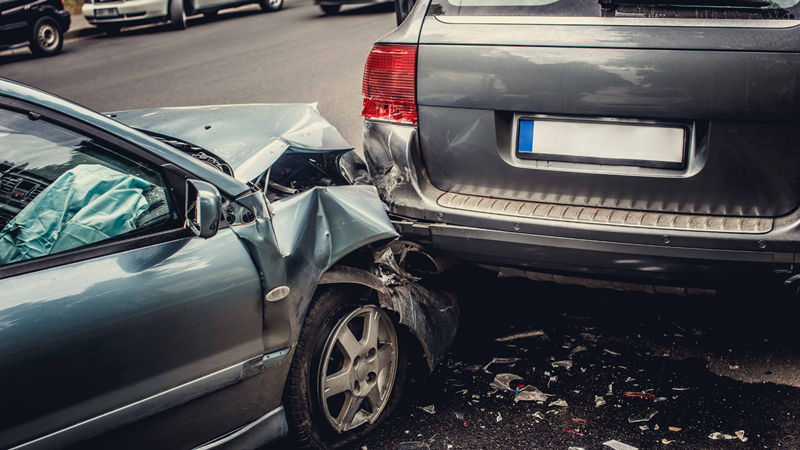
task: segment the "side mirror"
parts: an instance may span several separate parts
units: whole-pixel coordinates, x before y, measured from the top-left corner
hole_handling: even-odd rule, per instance
[[[215,186],[209,183],[198,180],[187,180],[186,185],[186,225],[198,236],[204,238],[211,238],[217,233],[219,226],[221,211],[221,195]]]

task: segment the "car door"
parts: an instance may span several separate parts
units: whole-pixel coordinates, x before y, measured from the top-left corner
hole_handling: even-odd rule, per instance
[[[5,418],[0,422],[0,448],[58,448],[167,409],[235,383],[254,371],[248,369],[260,362],[264,351],[262,340],[262,295],[259,277],[250,257],[229,227],[206,240],[183,229],[183,174],[178,169],[167,171],[161,167],[164,162],[96,129],[75,129],[75,122],[54,114],[28,112],[28,105],[12,102],[11,108],[0,107],[0,356],[0,390]],[[194,436],[194,446],[216,437],[210,429]]]
[[[23,9],[28,2],[27,0],[0,0],[0,46],[17,44],[28,40],[29,39],[26,35],[28,30],[28,20],[29,12]]]

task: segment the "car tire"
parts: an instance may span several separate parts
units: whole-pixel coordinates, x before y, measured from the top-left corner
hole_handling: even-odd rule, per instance
[[[341,8],[341,7],[340,3],[335,5],[320,5],[321,8],[325,15],[334,15],[338,14]]]
[[[307,314],[294,354],[285,389],[284,404],[288,406],[288,419],[297,447],[330,450],[352,444],[378,426],[394,411],[400,399],[407,367],[406,336],[393,319],[373,302],[359,294],[359,290],[339,287],[325,288],[318,291]],[[363,331],[369,321],[377,329],[376,338],[370,340],[370,333]],[[331,389],[338,392],[330,395]]]
[[[32,53],[37,56],[52,56],[61,52],[63,45],[63,33],[57,22],[51,16],[42,16],[34,24],[31,31],[31,35],[29,47]]]
[[[284,4],[284,0],[259,0],[259,6],[263,12],[275,12],[281,10]]]
[[[187,28],[186,14],[184,5],[182,0],[171,0],[169,8],[171,25],[174,30],[182,30]]]

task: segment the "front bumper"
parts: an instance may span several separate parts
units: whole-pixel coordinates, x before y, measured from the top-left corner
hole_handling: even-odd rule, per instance
[[[598,278],[717,289],[738,286],[780,285],[797,272],[800,265],[800,211],[774,220],[771,231],[760,233],[732,233],[636,227],[571,221],[557,221],[465,210],[441,206],[436,200],[446,194],[430,183],[421,163],[417,127],[366,121],[364,128],[364,150],[370,172],[382,198],[396,218],[395,225],[404,238],[417,242],[429,249],[474,262],[544,272],[573,274],[587,278]]]
[[[167,14],[168,0],[131,0],[129,1],[121,1],[100,3],[86,4],[82,5],[82,13],[89,23],[94,25],[127,23],[131,22],[167,20]],[[95,18],[95,10],[116,8],[119,14],[118,16],[107,18]]]

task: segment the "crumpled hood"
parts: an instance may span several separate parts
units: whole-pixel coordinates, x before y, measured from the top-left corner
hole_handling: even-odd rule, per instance
[[[205,149],[232,167],[236,179],[245,183],[254,180],[269,168],[285,151],[306,152],[324,152],[350,150],[354,147],[346,141],[336,128],[320,115],[315,104],[248,104],[211,106],[144,109],[112,113],[115,119],[133,128],[182,141]]]

